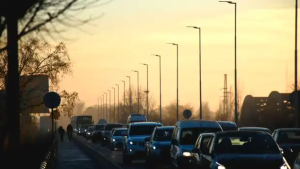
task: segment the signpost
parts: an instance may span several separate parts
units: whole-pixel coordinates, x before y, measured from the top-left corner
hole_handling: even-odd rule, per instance
[[[191,110],[187,109],[183,111],[183,116],[186,120],[187,119],[191,118],[192,114]]]
[[[52,126],[52,132],[53,136],[55,136],[54,131],[54,108],[56,108],[60,105],[61,101],[61,97],[55,92],[49,92],[44,95],[44,104],[47,108],[51,109]]]

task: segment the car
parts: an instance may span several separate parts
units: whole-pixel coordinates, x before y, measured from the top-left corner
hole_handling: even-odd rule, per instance
[[[101,124],[101,125],[96,124],[98,125],[95,125],[94,132],[93,130],[92,136],[92,140],[94,143],[99,141],[103,139],[102,136],[102,131],[104,131],[105,125]]]
[[[300,151],[300,129],[298,128],[281,128],[274,130],[274,132],[272,134],[273,137],[279,146],[279,147],[283,149],[284,155],[290,165],[294,165],[293,164],[297,156]]]
[[[262,131],[266,132],[270,134],[272,134],[271,130],[267,128],[261,127],[242,127],[238,128],[238,131]]]
[[[117,149],[118,150],[123,148],[123,137],[127,135],[127,128],[115,128],[111,134],[109,140],[110,144],[109,145],[110,149],[113,151]]]
[[[290,169],[289,165],[283,156],[282,152],[275,141],[270,134],[262,131],[226,131],[224,132],[220,132],[214,133],[214,136],[210,140],[207,147],[201,150],[201,160],[202,161],[198,160],[199,166],[190,169],[197,169],[201,168],[210,169],[255,169],[271,169],[275,168],[282,169]]]
[[[299,152],[293,164],[293,169],[300,169],[300,154]]]
[[[123,145],[123,149],[122,153],[123,163],[127,165],[131,164],[133,160],[136,160],[145,159],[146,155],[145,148],[145,138],[150,136],[156,126],[164,126],[160,123],[156,122],[138,122],[134,123],[130,123],[128,129],[127,136],[124,136]]]
[[[234,130],[232,131],[238,130],[237,124],[233,122],[229,121],[217,121],[221,126],[224,132],[225,131],[231,131]]]
[[[202,154],[203,150],[204,150],[208,148],[208,144],[210,140],[214,137],[214,134],[212,133],[203,133],[201,134],[200,134],[196,142],[191,154],[190,163],[190,168],[200,168],[201,166],[201,162],[203,161]]]
[[[79,125],[77,135],[79,135],[85,137],[86,135],[86,134],[88,127],[92,126],[94,125],[89,124],[87,125]]]
[[[90,140],[91,139],[93,135],[92,136],[95,126],[91,126],[89,127],[88,128],[86,134],[86,136],[85,136],[87,140]]]
[[[115,128],[122,128],[122,124],[118,123],[108,123],[110,124],[106,124],[103,131],[101,133],[101,139],[102,137],[101,144],[103,146],[107,146],[109,143],[109,137],[111,133],[111,131]]]
[[[146,116],[141,114],[130,114],[128,117],[127,121],[127,125],[131,123],[138,122],[147,122]]]
[[[170,163],[170,150],[171,144],[172,134],[174,130],[174,126],[164,126],[160,127],[155,127],[151,136],[145,138],[146,156],[146,166],[151,167],[158,163],[162,163],[166,164]]]
[[[184,121],[179,121],[176,123],[172,137],[170,153],[171,157],[171,165],[176,168],[181,168],[179,169],[185,168],[189,165],[189,161],[191,157],[191,153],[197,139],[200,134],[205,133],[210,133],[214,132],[223,131],[222,128],[219,123],[215,121],[197,120],[182,120]]]

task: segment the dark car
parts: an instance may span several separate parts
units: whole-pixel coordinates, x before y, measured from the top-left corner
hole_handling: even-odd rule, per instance
[[[237,124],[233,122],[229,121],[217,121],[220,125],[222,127],[223,131],[234,131],[238,129]]]
[[[90,140],[92,138],[93,134],[93,133],[95,126],[92,126],[88,127],[88,128],[86,132],[86,136],[85,136],[87,140]]]
[[[150,137],[145,138],[146,144],[145,146],[146,150],[146,163],[148,167],[152,167],[155,165],[153,164],[162,163],[170,163],[170,149],[171,145],[172,135],[174,128],[174,126],[163,126],[161,127],[155,127],[153,131],[152,136]]]
[[[272,134],[271,130],[267,128],[261,127],[242,127],[238,128],[238,131],[261,131],[266,132],[270,134]]]
[[[108,123],[110,124],[106,124],[103,131],[101,133],[102,140],[101,141],[102,146],[105,146],[109,144],[109,137],[111,133],[112,129],[117,128],[123,128],[122,124],[116,123]]]
[[[298,128],[281,128],[275,130],[272,135],[274,139],[278,144],[281,149],[283,149],[284,155],[286,159],[289,163],[292,166],[297,156],[300,151],[300,129]]]
[[[202,168],[205,169],[270,169],[290,169],[289,165],[283,156],[281,151],[277,144],[270,134],[260,131],[228,131],[226,132],[218,132],[214,134],[213,138],[209,142],[207,148],[203,148],[201,151],[201,158],[196,162],[200,165],[194,168],[197,169]]]
[[[95,125],[94,130],[92,134],[92,141],[95,142],[99,141],[103,139],[102,136],[102,131],[104,131],[105,125],[101,124],[102,125]]]

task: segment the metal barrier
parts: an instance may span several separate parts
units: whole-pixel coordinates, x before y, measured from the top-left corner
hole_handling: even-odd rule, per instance
[[[56,157],[57,146],[57,142],[55,138],[53,142],[53,143],[45,157],[44,161],[41,163],[40,168],[41,169],[53,169],[55,165]]]

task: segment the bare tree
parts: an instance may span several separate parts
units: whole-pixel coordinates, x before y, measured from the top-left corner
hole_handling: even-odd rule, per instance
[[[103,16],[103,14],[98,16],[83,18],[78,16],[83,12],[89,9],[101,6],[107,4],[113,0],[37,0],[37,2],[26,12],[25,16],[19,19],[20,32],[19,33],[19,40],[24,36],[31,34],[49,35],[52,39],[56,39],[55,34],[62,38],[65,38],[60,34],[66,31],[66,28],[71,28],[69,27],[80,29],[79,27]],[[1,37],[6,36],[5,31],[7,27],[7,21],[5,17],[0,17],[0,42],[6,42]],[[5,50],[7,46],[2,43],[2,48],[0,48],[0,52]]]

